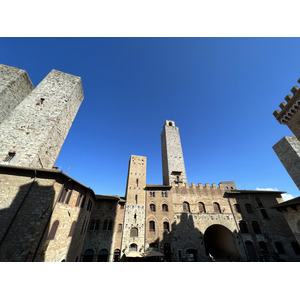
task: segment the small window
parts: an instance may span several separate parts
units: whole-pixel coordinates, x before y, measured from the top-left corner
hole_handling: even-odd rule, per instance
[[[6,162],[10,162],[15,155],[17,153],[13,152],[9,152],[7,156],[5,157],[3,161]]]
[[[162,207],[162,211],[164,212],[168,212],[168,205],[167,204],[163,204]]]
[[[140,179],[136,179],[136,184],[138,188],[139,180]]]
[[[173,126],[172,122],[169,122],[169,126]]]
[[[71,190],[69,190],[66,198],[65,204],[69,204],[70,199],[73,191]]]
[[[268,219],[269,219],[269,217],[265,209],[262,209],[260,210],[263,217],[263,218]]]
[[[269,253],[266,243],[262,241],[261,241],[257,244],[259,244],[259,247],[262,254],[265,255],[269,254]]]
[[[130,232],[130,237],[138,237],[138,229],[135,227],[131,229]]]
[[[252,214],[253,214],[253,212],[252,207],[250,203],[246,203],[245,206],[247,213]]]
[[[243,233],[248,233],[248,230],[247,225],[245,221],[241,221],[239,222],[240,232]]]
[[[95,222],[95,219],[93,219],[90,221],[89,230],[93,231],[91,230],[94,230],[96,220]]]
[[[220,205],[216,202],[213,203],[213,208],[215,213],[221,213]]]
[[[240,213],[241,213],[240,205],[238,204],[234,204],[235,212]]]
[[[49,240],[53,240],[55,236],[57,229],[59,225],[59,221],[57,219],[52,225],[51,229],[49,233],[48,238]]]
[[[135,199],[136,205],[138,200],[138,195],[135,195]]]
[[[108,228],[108,220],[105,220],[103,224],[103,230],[107,230]]]
[[[150,211],[155,212],[156,211],[155,204],[150,204]]]
[[[167,191],[162,191],[162,197],[168,197]]]
[[[300,248],[298,243],[296,242],[291,242],[291,245],[296,255],[299,255],[300,253]]]
[[[120,209],[124,209],[124,204],[122,204],[124,203],[120,204]]]
[[[118,224],[118,232],[121,232],[122,230],[122,224]]]
[[[71,228],[68,236],[71,237],[74,235],[76,225],[76,221],[74,221],[71,226]]]
[[[155,231],[155,222],[154,221],[150,221],[149,224],[149,230],[151,231]]]
[[[76,207],[80,206],[80,203],[82,196],[80,193],[77,198],[77,200],[75,206]]]
[[[113,227],[113,222],[111,219],[108,223],[108,230],[111,231]]]
[[[68,191],[68,189],[64,188],[63,189],[58,200],[58,202],[59,202],[63,203],[66,195]]]
[[[169,232],[169,222],[164,222],[163,225],[164,232]]]
[[[84,196],[81,204],[81,208],[83,208],[85,204],[86,196]]]
[[[278,253],[281,254],[286,254],[285,250],[281,242],[275,242],[275,246],[277,250]]]
[[[86,216],[82,225],[81,232],[80,234],[82,234],[84,230],[84,228],[86,221]]]
[[[258,222],[254,221],[252,221],[252,225],[254,233],[258,234],[262,234],[261,230],[259,226]]]
[[[198,203],[199,213],[206,213],[206,211],[205,206],[203,202],[200,202]]]
[[[154,192],[150,192],[150,197],[155,197],[155,192],[153,191]]]
[[[91,211],[92,205],[92,201],[90,199],[88,200],[87,211]]]
[[[95,224],[95,228],[94,228],[97,232],[99,230],[100,226],[100,221],[101,220],[97,219]]]
[[[255,197],[255,199],[259,207],[263,207],[263,205],[259,197]]]
[[[183,212],[190,212],[190,210],[189,203],[187,202],[183,202]]]

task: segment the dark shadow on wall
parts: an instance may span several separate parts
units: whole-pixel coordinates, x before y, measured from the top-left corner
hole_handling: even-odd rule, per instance
[[[241,261],[243,256],[240,252],[238,245],[240,243],[236,231],[232,232],[226,227],[222,225],[216,224],[209,226],[205,232],[203,233],[195,227],[194,217],[199,218],[199,214],[185,213],[176,214],[176,217],[179,218],[179,222],[173,222],[170,230],[165,230],[162,239],[157,238],[152,244],[152,248],[155,248],[162,253],[165,257],[152,257],[146,258],[146,261],[164,261],[169,262],[173,261],[180,262],[197,262],[220,261]]]
[[[225,193],[224,197],[228,199],[238,230],[239,235],[247,257],[247,261],[275,262],[286,261],[300,261],[300,253],[297,255],[291,245],[292,242],[296,242],[296,239],[283,215],[271,207],[278,203],[276,199],[281,197],[279,192],[263,192],[255,191],[249,192],[241,190],[242,191],[233,191]]]
[[[107,262],[110,260],[119,260],[118,256],[114,254],[115,250],[122,250],[120,249],[112,249],[114,233],[117,239],[122,237],[122,231],[118,231],[118,224],[116,219],[118,206],[118,199],[106,199],[100,196],[96,196],[96,200],[91,214],[82,252],[80,261],[85,262]]]
[[[38,180],[34,177],[28,177],[29,183],[18,186],[18,174],[14,174],[15,180],[7,180],[8,176],[0,173],[1,183],[1,191],[6,194],[5,199],[7,203],[6,207],[0,211],[0,225],[1,229],[0,244],[0,261],[34,261],[38,249],[44,234],[48,231],[49,221],[53,207],[55,192],[53,186],[45,186],[39,185]],[[17,189],[17,193],[12,192]]]

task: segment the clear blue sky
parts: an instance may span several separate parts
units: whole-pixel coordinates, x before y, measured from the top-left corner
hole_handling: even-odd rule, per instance
[[[53,68],[82,77],[85,97],[65,142],[56,164],[75,179],[90,187],[98,194],[114,194],[124,197],[130,154],[147,156],[147,184],[162,184],[160,136],[165,119],[174,120],[180,131],[188,183],[216,183],[233,180],[239,189],[274,188],[299,197],[299,191],[271,147],[284,136],[292,134],[287,127],[279,124],[272,115],[300,77],[300,38],[0,38],[0,62],[26,70],[35,87]]]

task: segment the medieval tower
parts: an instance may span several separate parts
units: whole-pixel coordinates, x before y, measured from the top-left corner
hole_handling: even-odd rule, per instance
[[[145,197],[146,175],[146,157],[140,156],[132,155],[129,162],[129,166],[127,182],[126,193],[126,200],[123,231],[122,248],[122,253],[130,253],[139,252],[143,250],[145,246],[145,242],[144,238],[145,234]]]
[[[161,135],[162,162],[163,174],[163,185],[171,185],[173,182],[178,183],[187,183],[187,179],[186,174],[180,137],[179,132],[179,128],[175,126],[175,122],[167,120],[164,125]]]
[[[277,143],[272,147],[283,165],[299,189],[300,189],[300,172],[299,174],[300,167],[300,112],[299,108],[300,104],[300,91],[298,86],[294,86],[291,90],[293,96],[289,94],[284,98],[288,103],[282,102],[280,105],[281,111],[275,110],[273,114],[280,124],[287,125],[294,135],[295,136],[288,136],[284,137]],[[300,79],[298,81],[300,84]]]
[[[23,72],[15,70],[17,68],[3,68],[6,72],[5,81],[8,83],[4,89],[4,104],[13,102],[14,109],[10,112],[7,104],[4,119],[0,125],[0,164],[8,164],[16,166],[45,168],[51,170],[60,152],[61,148],[83,99],[83,91],[80,77],[64,73],[53,69],[37,87],[30,92],[32,86],[28,77]],[[9,93],[14,82],[22,92],[14,93]],[[14,98],[11,94],[17,95]]]

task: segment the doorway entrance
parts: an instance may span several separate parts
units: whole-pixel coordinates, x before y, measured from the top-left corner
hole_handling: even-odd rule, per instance
[[[215,224],[207,228],[204,234],[204,241],[206,253],[212,261],[240,261],[240,255],[237,249],[234,236],[232,232],[226,227],[222,225]]]

